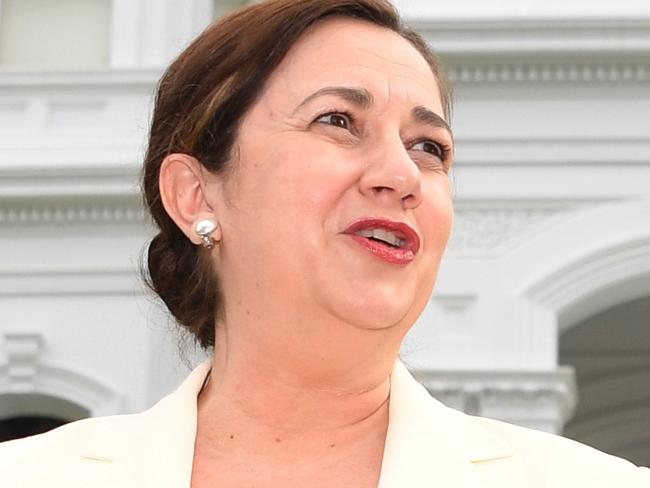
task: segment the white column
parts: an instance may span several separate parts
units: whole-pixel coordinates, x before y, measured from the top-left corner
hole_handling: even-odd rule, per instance
[[[163,68],[195,37],[212,21],[212,1],[206,0],[113,0],[111,39],[111,68]]]

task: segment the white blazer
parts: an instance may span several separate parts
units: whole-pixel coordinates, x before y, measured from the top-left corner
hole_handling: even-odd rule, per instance
[[[491,420],[469,416],[446,407],[431,397],[398,360],[391,376],[389,423],[379,484],[381,488],[650,488],[650,471],[567,439]],[[93,418],[72,423],[41,435],[0,444],[0,488],[87,488],[114,487],[190,488],[197,414],[196,399],[210,366],[207,361],[196,368],[175,392],[162,399],[154,407],[140,414]]]

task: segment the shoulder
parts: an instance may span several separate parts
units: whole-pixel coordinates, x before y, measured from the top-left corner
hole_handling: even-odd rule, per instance
[[[605,453],[593,448],[567,438],[486,418],[465,416],[469,422],[510,446],[512,450],[511,464],[516,466],[534,486],[559,488],[581,486],[600,487],[623,486],[627,488],[650,488],[650,469],[636,466],[628,461]],[[499,463],[496,459],[491,468],[487,464],[478,466],[478,470],[498,471]]]
[[[601,488],[621,487],[630,488],[650,488],[650,469],[637,467],[627,461],[604,453],[566,438],[485,418],[471,416],[446,406],[431,396],[424,386],[415,380],[402,364],[398,362],[391,377],[391,404],[389,436],[400,449],[389,450],[396,459],[395,466],[407,465],[418,471],[420,478],[433,480],[438,475],[414,465],[412,457],[440,463],[436,471],[448,470],[447,482],[461,472],[481,481],[472,485],[483,488],[525,487],[530,488],[574,488],[578,487]],[[400,479],[400,474],[395,474],[395,480]]]
[[[196,426],[196,397],[209,368],[209,361],[197,367],[175,391],[160,400],[151,408],[141,413],[90,418],[68,424],[43,434],[0,444],[0,486],[13,486],[30,487],[43,486],[73,488],[107,486],[183,486],[190,472]]]
[[[45,433],[20,439],[0,443],[0,486],[42,486],[47,483],[51,486],[82,486],[82,480],[96,479],[97,467],[101,469],[102,459],[96,459],[91,472],[83,461],[92,459],[92,446],[98,443],[105,443],[107,439],[120,439],[127,443],[128,433],[137,425],[139,414],[91,418],[70,423]]]
[[[141,414],[134,414],[89,418],[69,423],[45,433],[0,443],[0,467],[5,468],[7,461],[28,456],[37,456],[42,453],[49,452],[53,455],[62,456],[73,454],[81,454],[86,446],[93,441],[109,432],[114,433],[118,431],[126,432],[132,427],[136,425]]]
[[[0,466],[4,467],[3,462],[11,456],[21,456],[40,450],[56,449],[58,453],[81,452],[87,443],[106,432],[125,431],[136,424],[143,413],[138,414],[122,415],[89,418],[69,423],[45,433],[0,443]]]

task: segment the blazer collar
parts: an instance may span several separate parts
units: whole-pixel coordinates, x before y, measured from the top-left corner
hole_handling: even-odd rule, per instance
[[[512,456],[512,449],[481,427],[468,416],[445,406],[430,396],[426,389],[415,380],[401,362],[397,361],[391,376],[391,388],[389,408],[389,424],[383,458],[379,488],[430,488],[434,486],[451,486],[467,488],[478,488],[482,486],[474,474],[474,463]]]
[[[159,488],[190,488],[197,420],[197,398],[212,363],[208,360],[196,367],[175,391],[162,399],[147,411],[138,414],[92,419],[97,421],[81,451],[81,456],[85,462],[84,469],[94,469],[97,478],[103,480],[93,486],[155,486]]]
[[[437,485],[467,488],[481,488],[480,484],[473,474],[472,463],[507,457],[513,454],[510,448],[478,425],[470,417],[446,407],[431,397],[424,387],[417,382],[400,361],[396,361],[391,377],[389,412],[389,423],[381,471],[379,488],[429,488]],[[199,365],[173,393],[160,400],[154,407],[140,414],[113,417],[114,422],[96,422],[87,443],[82,446],[81,457],[103,471],[110,467],[109,484],[114,486],[116,479],[128,480],[134,486],[136,481],[141,481],[140,486],[156,486],[160,488],[178,488],[190,486],[197,418],[197,396],[212,365],[209,360]]]

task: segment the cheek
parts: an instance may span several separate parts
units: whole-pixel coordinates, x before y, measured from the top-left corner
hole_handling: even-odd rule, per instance
[[[330,145],[305,142],[295,132],[278,135],[273,142],[267,140],[265,144],[249,144],[245,151],[241,151],[241,180],[234,198],[259,217],[260,225],[270,226],[273,232],[281,233],[286,239],[295,240],[297,235],[303,242],[323,237],[322,229],[332,215],[345,193],[358,179],[359,165],[344,152]]]
[[[307,212],[327,214],[335,207],[345,193],[357,180],[360,165],[356,164],[345,152],[324,144],[306,144],[295,148],[279,157],[275,158],[276,166],[272,172],[266,177],[267,181],[277,181],[296,212],[303,214]]]
[[[439,258],[443,253],[449,238],[453,222],[453,207],[451,195],[447,185],[438,185],[428,193],[429,197],[424,200],[421,207],[422,213],[420,217],[420,222],[423,222],[423,231],[425,235],[425,252],[429,255]]]

